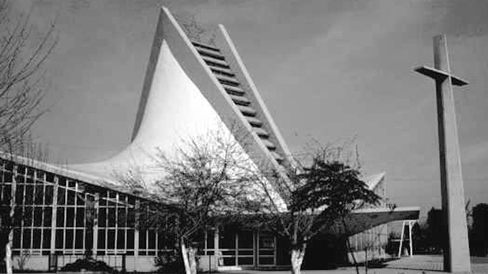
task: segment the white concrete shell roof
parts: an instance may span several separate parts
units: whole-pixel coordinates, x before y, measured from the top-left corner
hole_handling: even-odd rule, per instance
[[[135,167],[142,172],[149,181],[157,177],[154,158],[159,151],[163,151],[166,155],[170,155],[181,145],[182,139],[195,137],[216,130],[223,130],[228,134],[234,136],[250,159],[250,165],[256,167],[277,170],[282,180],[289,181],[282,168],[293,163],[290,153],[237,52],[224,27],[220,26],[214,32],[214,39],[206,42],[191,40],[169,10],[163,7],[159,18],[145,78],[132,138],[130,145],[112,158],[99,162],[71,165],[68,169],[112,180],[115,174],[122,174]]]

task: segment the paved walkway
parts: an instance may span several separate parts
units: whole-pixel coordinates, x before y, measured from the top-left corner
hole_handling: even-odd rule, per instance
[[[442,271],[443,265],[443,260],[442,256],[436,255],[416,255],[412,257],[407,257],[391,261],[381,268],[371,268],[368,270],[368,274],[436,274],[445,273]],[[472,273],[479,274],[488,274],[488,257],[483,258],[471,257],[472,267]],[[301,272],[304,274],[352,274],[356,273],[355,268],[351,267],[347,267],[330,270],[305,270]],[[237,274],[290,274],[290,271],[269,271],[247,270],[242,271],[227,271],[224,273]],[[360,273],[365,274],[364,268],[360,267]]]
[[[418,270],[441,272],[443,271],[443,257],[440,255],[415,255],[412,257],[406,257],[396,260],[388,262],[386,268],[393,269]],[[483,258],[477,257],[471,257],[471,267],[473,273],[488,273],[488,257]]]

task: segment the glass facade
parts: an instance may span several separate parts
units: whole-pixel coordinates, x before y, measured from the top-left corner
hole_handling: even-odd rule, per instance
[[[27,166],[14,164],[10,161],[0,160],[0,203],[1,207],[0,222],[3,233],[8,233],[8,229],[11,225],[13,232],[13,249],[14,255],[19,254],[44,255],[54,254],[71,255],[82,255],[89,251],[96,256],[124,254],[125,255],[147,255],[154,256],[159,252],[166,250],[164,234],[157,233],[156,229],[144,229],[138,230],[136,206],[150,207],[150,203],[137,197],[42,170]],[[11,202],[14,202],[14,217],[10,217]]]
[[[55,254],[63,258],[60,266],[83,256],[88,252],[98,259],[110,260],[121,255],[137,257],[153,257],[174,247],[172,240],[162,233],[156,231],[165,231],[161,226],[165,224],[164,220],[155,220],[151,214],[153,206],[158,206],[142,198],[99,185],[93,184],[39,168],[23,165],[0,159],[0,223],[4,232],[12,224],[13,238],[12,248],[14,255],[26,254],[44,256]],[[218,230],[209,230],[205,235],[203,255],[215,255],[217,244],[220,266],[252,266],[276,264],[276,239],[273,235],[251,231],[236,231],[229,230],[224,234],[218,234]],[[11,202],[14,204],[14,217],[10,217]]]

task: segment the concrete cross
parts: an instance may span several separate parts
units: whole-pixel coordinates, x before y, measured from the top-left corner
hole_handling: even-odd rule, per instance
[[[437,104],[440,164],[442,208],[447,236],[444,251],[444,271],[462,273],[471,272],[466,216],[465,211],[463,183],[456,118],[452,86],[465,86],[467,82],[451,74],[448,55],[447,43],[445,35],[442,35],[433,37],[434,43],[434,68],[423,66],[414,70],[435,80]]]

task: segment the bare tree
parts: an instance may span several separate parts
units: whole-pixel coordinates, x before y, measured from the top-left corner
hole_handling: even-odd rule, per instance
[[[39,107],[46,91],[43,85],[43,71],[42,66],[57,42],[57,38],[54,32],[54,23],[51,23],[46,32],[38,37],[34,34],[34,30],[29,21],[29,16],[24,14],[15,14],[8,0],[0,0],[0,149],[4,155],[4,159],[14,160],[13,154],[31,158],[46,158],[45,152],[33,143],[29,131],[33,124],[45,111]],[[15,214],[16,210],[15,192],[16,188],[16,181],[15,176],[12,180],[12,196],[6,208],[9,214],[2,214],[2,229],[8,236],[5,246],[5,258],[7,273],[12,274],[12,250],[13,232],[12,227],[16,219],[21,218]]]
[[[15,14],[8,0],[0,0],[0,150],[15,154],[25,146],[25,137],[32,125],[45,111],[40,108],[40,104],[45,94],[43,64],[56,45],[57,38],[55,34],[54,23],[51,23],[46,32],[38,37],[29,21],[29,16],[24,14]]]
[[[158,170],[163,174],[161,178],[155,181],[152,187],[139,176],[137,172],[130,172],[123,182],[134,191],[138,193],[151,192],[150,198],[161,206],[153,206],[150,214],[140,214],[149,218],[140,218],[140,221],[149,222],[151,227],[161,227],[165,234],[172,235],[176,239],[175,244],[180,251],[186,274],[195,274],[197,270],[196,254],[197,250],[195,243],[201,241],[205,230],[215,226],[222,216],[234,216],[240,213],[252,203],[259,204],[260,195],[255,181],[258,179],[254,172],[250,172],[248,157],[234,137],[222,131],[213,131],[203,136],[199,136],[181,141],[180,146],[170,155],[161,151],[156,158]]]

